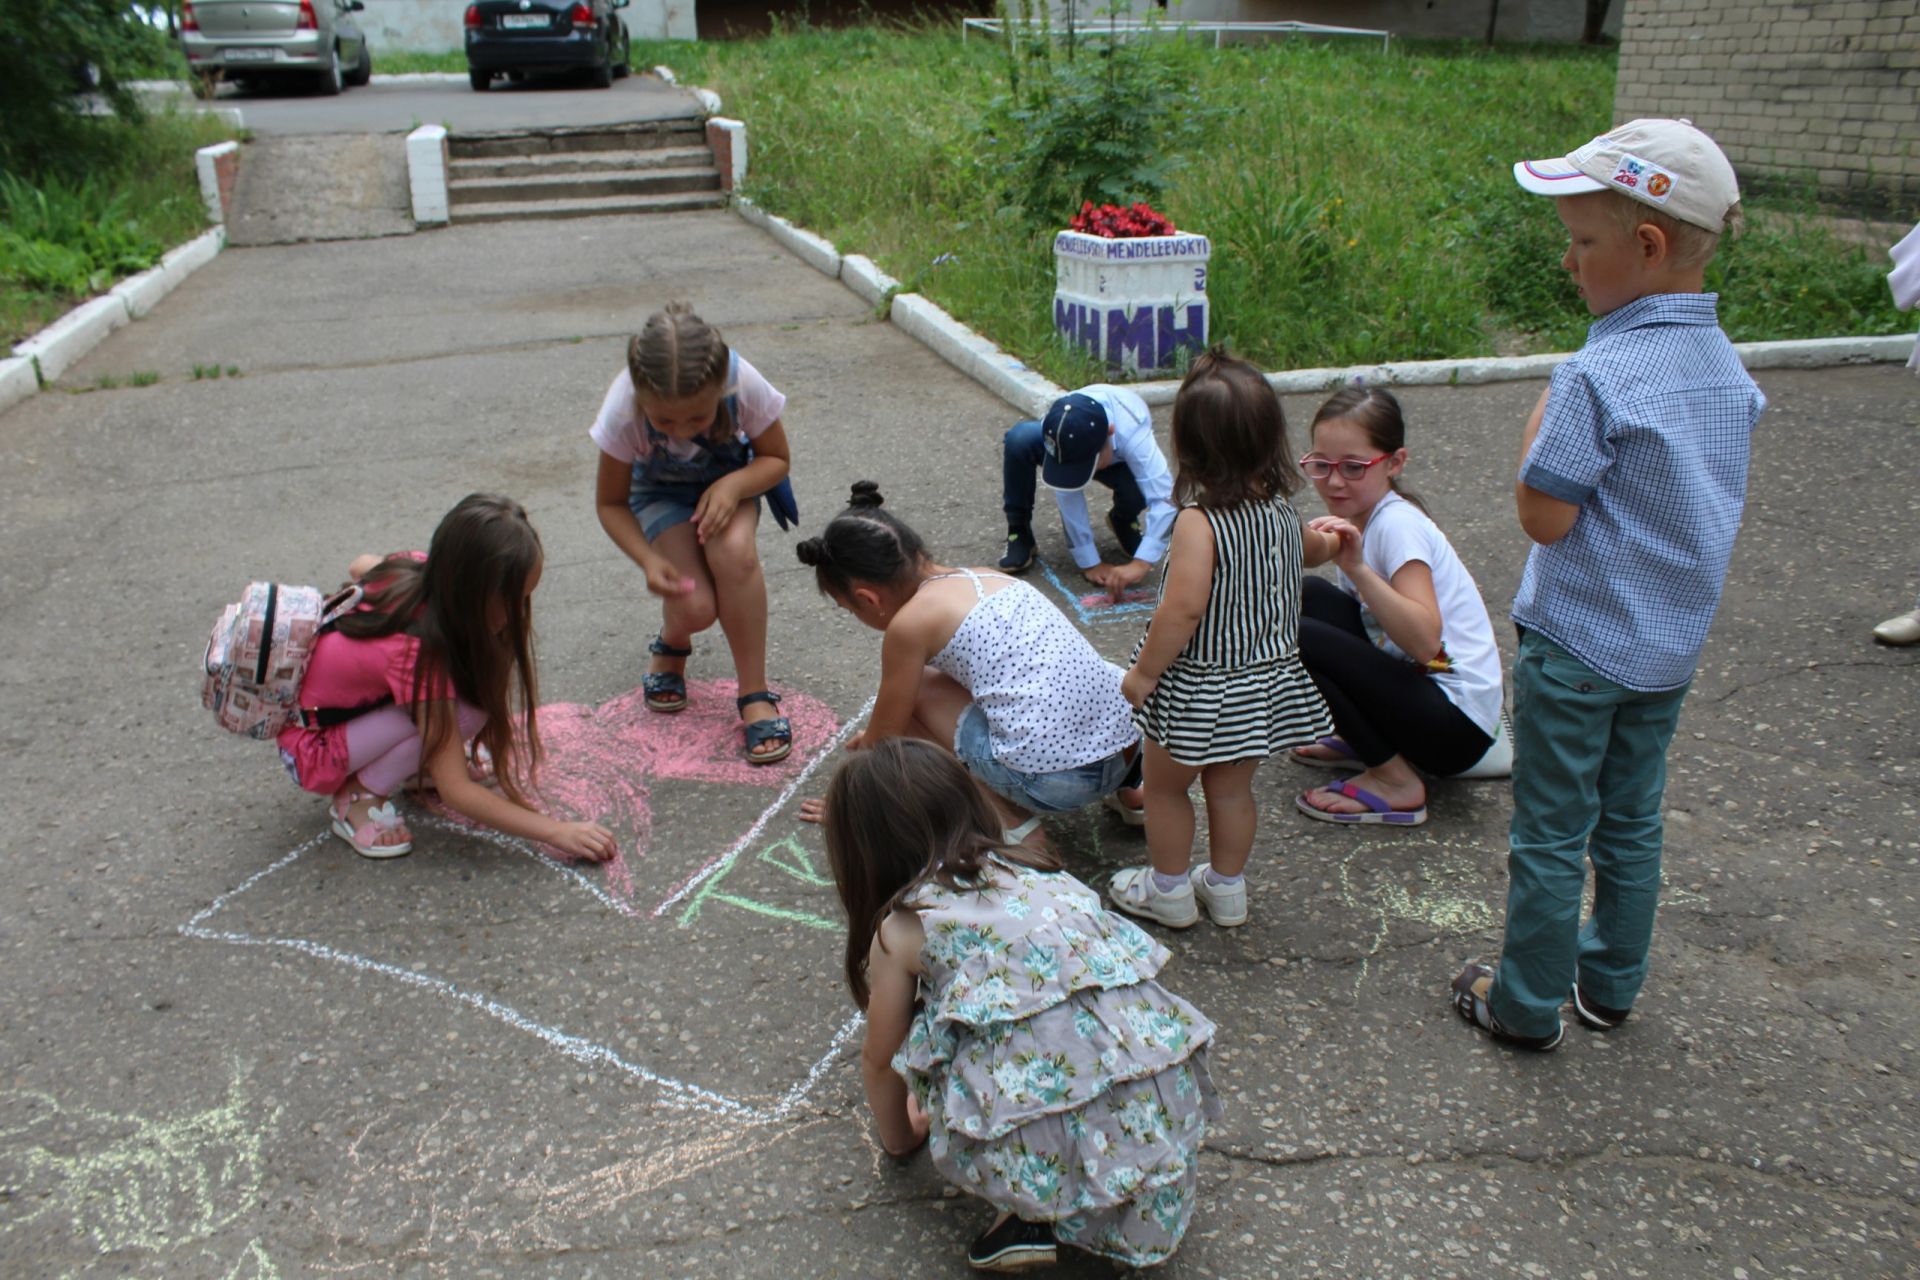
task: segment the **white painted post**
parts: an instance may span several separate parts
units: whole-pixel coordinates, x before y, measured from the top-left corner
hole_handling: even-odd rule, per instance
[[[217,225],[224,224],[224,211],[219,170],[221,158],[238,153],[238,144],[232,141],[201,148],[196,151],[196,167],[200,188],[210,221]]]
[[[717,129],[726,135],[730,165],[730,181],[727,185],[727,190],[738,190],[745,184],[748,168],[747,133],[745,123],[737,119],[715,116],[707,121],[709,130]]]
[[[406,147],[413,216],[417,224],[426,225],[446,224],[450,221],[446,129],[439,125],[422,125],[407,136]]]

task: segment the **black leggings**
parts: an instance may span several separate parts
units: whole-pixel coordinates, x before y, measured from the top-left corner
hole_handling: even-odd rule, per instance
[[[1339,734],[1364,764],[1373,768],[1400,754],[1426,773],[1447,777],[1472,767],[1490,747],[1493,739],[1449,700],[1436,682],[1419,667],[1376,646],[1366,634],[1358,601],[1324,579],[1309,576],[1304,582],[1299,640],[1300,657],[1332,712]]]

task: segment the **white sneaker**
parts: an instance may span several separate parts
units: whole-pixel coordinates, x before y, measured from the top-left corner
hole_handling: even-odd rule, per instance
[[[1108,895],[1114,905],[1125,913],[1177,929],[1189,928],[1200,921],[1191,879],[1171,893],[1163,893],[1156,889],[1151,866],[1128,868],[1115,874],[1109,884]]]
[[[1231,885],[1215,885],[1208,882],[1206,865],[1192,869],[1189,875],[1189,882],[1195,898],[1216,926],[1235,927],[1243,924],[1247,921],[1246,887],[1244,876],[1238,883]]]
[[[1118,815],[1126,825],[1133,827],[1144,827],[1146,820],[1144,807],[1136,808],[1129,806],[1116,791],[1108,793],[1101,798],[1103,806]]]

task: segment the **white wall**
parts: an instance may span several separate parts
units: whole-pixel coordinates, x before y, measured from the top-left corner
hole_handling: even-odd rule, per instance
[[[364,0],[367,9],[358,16],[371,44],[377,72],[382,51],[433,53],[460,50],[463,46],[463,21],[467,0]],[[695,39],[694,0],[635,0],[621,14],[633,39]]]

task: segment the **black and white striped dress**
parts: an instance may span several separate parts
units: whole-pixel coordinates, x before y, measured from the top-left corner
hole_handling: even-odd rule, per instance
[[[1217,511],[1201,508],[1215,539],[1215,560],[1207,607],[1193,635],[1134,717],[1142,732],[1180,763],[1191,767],[1264,757],[1333,733],[1331,713],[1299,659],[1297,645],[1303,570],[1301,524],[1287,500],[1276,497]]]

